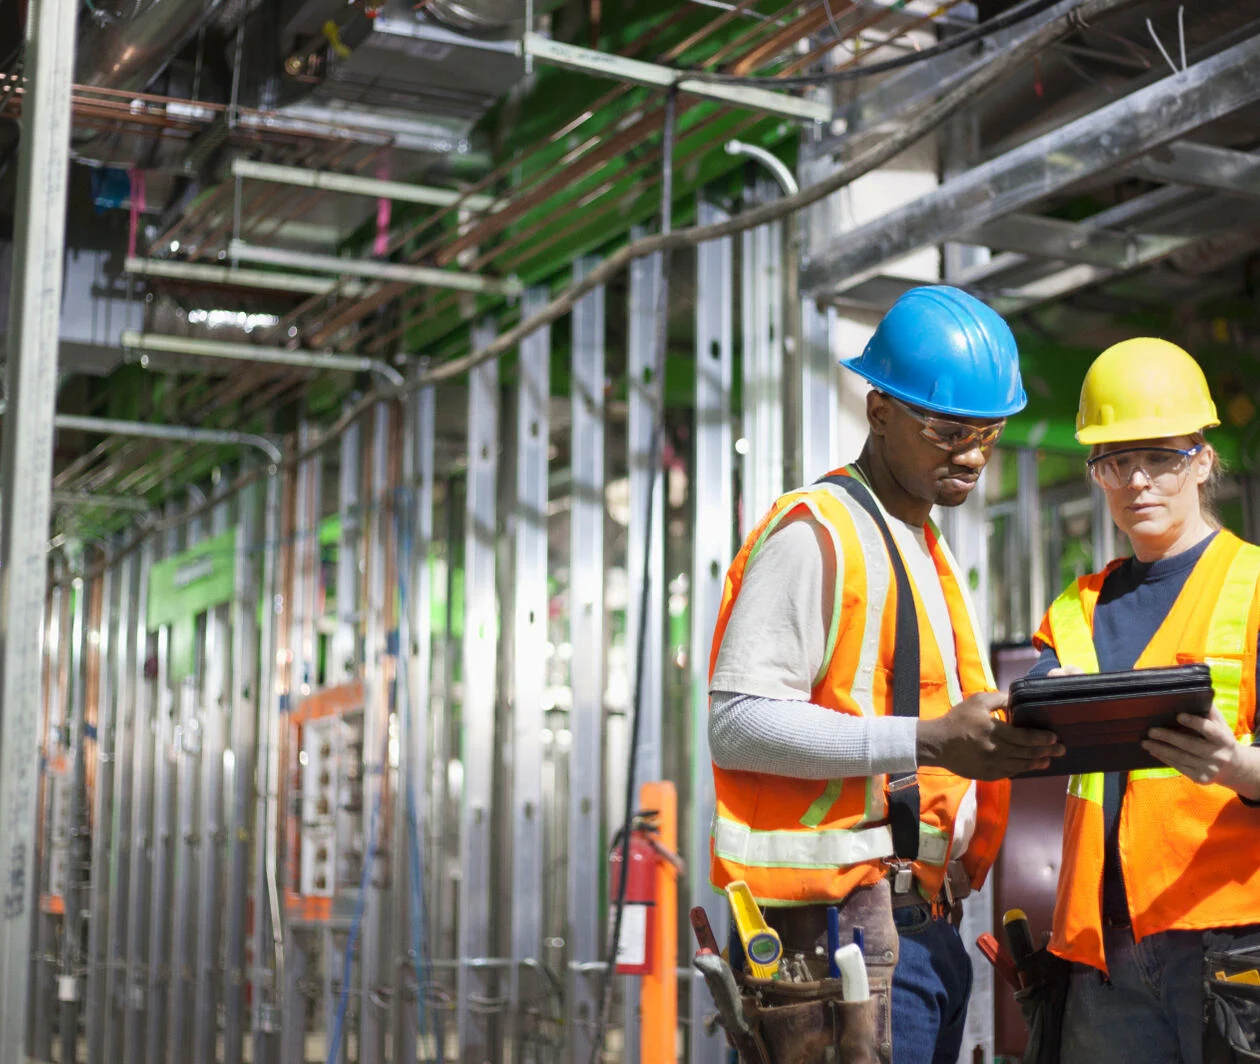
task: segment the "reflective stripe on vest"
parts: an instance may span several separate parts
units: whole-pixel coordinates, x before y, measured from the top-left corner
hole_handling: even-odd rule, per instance
[[[728,818],[716,816],[713,829],[713,843],[716,856],[747,866],[770,868],[836,868],[884,858],[893,855],[891,828],[883,825],[866,828],[801,831],[794,830],[760,831]]]

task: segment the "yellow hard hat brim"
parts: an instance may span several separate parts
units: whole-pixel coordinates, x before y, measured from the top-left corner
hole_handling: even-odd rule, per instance
[[[1187,418],[1153,417],[1121,420],[1109,424],[1084,426],[1076,431],[1076,440],[1086,446],[1111,443],[1160,439],[1191,435],[1220,424],[1217,419],[1201,424],[1199,419],[1192,416]]]

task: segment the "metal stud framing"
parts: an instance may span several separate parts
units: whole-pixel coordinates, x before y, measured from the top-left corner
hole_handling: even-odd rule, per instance
[[[126,958],[127,900],[130,877],[132,806],[133,798],[135,705],[138,697],[135,680],[137,588],[136,557],[128,554],[120,564],[117,578],[116,627],[111,640],[114,675],[115,722],[113,749],[113,801],[111,805],[110,849],[106,859],[111,872],[107,900],[107,928],[102,983],[104,1012],[98,1058],[93,1059],[90,1039],[88,1064],[122,1060],[122,1019],[126,1005]]]
[[[276,655],[278,625],[283,618],[284,602],[279,588],[277,559],[281,501],[279,477],[268,477],[264,505],[262,567],[263,606],[260,638],[259,720],[256,745],[253,926],[254,930],[253,969],[250,975],[252,1014],[251,1020],[253,1060],[256,1064],[274,1064],[278,1050],[276,1004],[278,968],[282,967],[283,941],[277,933],[279,914],[278,882],[274,879],[279,773],[280,689]]]
[[[514,509],[511,522],[515,570],[513,610],[511,620],[512,660],[512,844],[513,848],[509,999],[511,1017],[517,1018],[526,1001],[537,996],[536,981],[528,977],[523,965],[542,956],[543,871],[542,774],[542,731],[545,726],[544,698],[546,681],[548,538],[547,534],[548,466],[550,435],[550,328],[541,329],[525,340],[520,347],[516,404],[516,469]],[[528,317],[547,303],[548,290],[535,288],[526,292],[521,311]],[[514,1053],[519,1032],[512,1029]]]
[[[432,387],[418,390],[408,403],[405,420],[400,504],[398,558],[400,582],[403,589],[399,622],[399,652],[404,671],[399,680],[399,737],[400,759],[395,817],[398,824],[394,854],[395,884],[394,1060],[411,1062],[416,1058],[418,1003],[423,987],[426,946],[424,869],[428,858],[424,828],[427,812],[424,773],[429,757],[428,712],[432,640],[429,559],[433,528],[436,399]]]
[[[384,1059],[386,1022],[380,1002],[379,987],[382,981],[387,889],[390,876],[388,846],[385,840],[385,808],[389,799],[387,775],[388,768],[389,700],[387,663],[388,641],[387,597],[391,594],[387,559],[392,523],[390,460],[392,448],[393,407],[379,402],[374,408],[370,465],[371,487],[371,513],[368,526],[365,644],[364,776],[363,803],[369,835],[365,840],[365,860],[372,861],[372,874],[365,880],[360,947],[359,1019],[360,1064],[379,1064]]]
[[[700,245],[697,250],[695,441],[692,489],[694,504],[692,538],[690,675],[691,751],[690,882],[690,906],[705,906],[718,941],[725,942],[726,906],[717,903],[708,881],[710,823],[715,802],[711,761],[707,738],[708,704],[707,682],[710,641],[715,627],[725,573],[732,555],[732,442],[729,410],[732,375],[732,288],[733,252],[729,238]],[[698,973],[692,972],[690,1064],[720,1064],[726,1051],[722,1035],[706,1033],[704,1020],[712,1007],[708,991]],[[698,224],[715,224],[726,219],[726,212],[701,198],[698,203]]]
[[[629,400],[628,423],[629,474],[629,525],[627,541],[628,601],[626,635],[632,690],[638,689],[640,719],[635,794],[641,783],[663,778],[662,737],[664,618],[664,490],[659,447],[654,468],[652,464],[652,436],[662,410],[661,366],[658,351],[658,320],[668,309],[662,305],[662,263],[659,254],[635,261],[630,268],[628,358]],[[639,985],[637,978],[624,980],[626,1059],[637,1062],[639,1054],[638,1033]],[[647,583],[646,637],[641,658],[637,658],[640,623],[641,588]],[[648,513],[648,494],[652,494],[652,511]],[[645,548],[649,548],[645,570]]]
[[[257,560],[261,546],[261,487],[252,484],[239,496],[235,570],[235,593],[231,606],[231,748],[230,770],[225,762],[224,789],[231,796],[227,825],[227,860],[223,992],[224,1014],[223,1032],[223,1064],[241,1064],[245,1026],[245,989],[248,978],[245,951],[248,875],[251,847],[252,812],[250,806],[255,784],[256,718],[260,702],[257,606],[261,599]],[[262,599],[264,610],[270,604]]]
[[[801,484],[812,482],[834,467],[837,454],[833,439],[836,422],[837,394],[837,379],[832,357],[832,339],[835,315],[834,308],[820,308],[809,298],[801,300],[801,324],[802,346],[799,377],[798,408],[800,412],[797,446],[800,456],[799,480]]]
[[[127,977],[124,986],[123,1059],[138,1064],[145,1063],[145,1028],[151,874],[153,787],[155,772],[155,724],[153,688],[147,676],[147,663],[151,645],[147,625],[148,576],[157,550],[150,541],[140,551],[136,610],[134,614],[133,715],[133,746],[135,761],[132,791],[131,848],[128,882],[129,892],[126,934]]]
[[[165,1060],[173,1060],[187,1050],[191,1042],[193,995],[195,988],[194,956],[197,914],[195,897],[199,857],[198,816],[198,788],[201,753],[201,727],[197,665],[189,661],[188,672],[175,683],[175,716],[172,741],[174,764],[174,790],[177,825],[173,847],[172,908],[170,932],[171,952],[169,979],[169,1019],[166,1032]],[[187,524],[187,548],[195,547],[205,538],[201,519]]]
[[[742,506],[741,535],[751,530],[783,491],[783,274],[782,270],[783,224],[774,223],[744,232],[741,237],[741,316],[743,408],[742,429],[745,451],[741,457],[742,479]],[[759,199],[773,199],[773,185],[759,181]]]
[[[492,895],[491,865],[495,698],[494,667],[497,635],[496,576],[499,379],[497,361],[488,361],[469,373],[467,474],[464,552],[465,592],[463,650],[462,750],[463,772],[460,835],[458,1018],[462,1060],[485,1061],[494,1051],[493,1018],[475,1007],[477,999],[493,999],[497,989],[494,971],[484,963],[489,955]],[[473,348],[481,348],[494,337],[493,324],[486,322],[474,327]]]
[[[73,583],[74,599],[71,638],[71,689],[70,710],[63,735],[64,755],[70,764],[58,779],[62,809],[54,815],[54,832],[51,849],[53,860],[61,856],[60,891],[63,907],[63,921],[58,978],[59,1028],[62,1061],[73,1062],[77,1057],[80,988],[78,974],[81,967],[80,943],[83,920],[81,882],[85,865],[82,842],[86,834],[86,818],[84,814],[85,772],[84,739],[86,728],[87,694],[87,672],[86,651],[89,603],[98,590],[76,575]]]
[[[599,286],[576,303],[572,318],[572,398],[569,610],[572,706],[570,714],[568,857],[567,861],[569,1060],[583,1064],[590,1058],[598,1007],[597,988],[602,936],[597,892],[591,888],[599,879],[601,809],[604,664],[604,288]],[[575,277],[583,277],[595,267],[595,260],[583,259],[574,264]]]
[[[96,647],[98,684],[97,693],[95,790],[93,796],[92,824],[88,913],[87,983],[85,993],[87,1058],[91,1064],[103,1060],[105,1015],[107,1004],[105,979],[107,960],[108,916],[112,883],[109,877],[108,857],[111,844],[112,806],[115,798],[113,769],[116,752],[116,714],[119,707],[114,691],[115,673],[111,666],[117,650],[115,618],[119,616],[119,572],[112,566],[103,571],[99,584],[102,605],[96,624],[99,635]]]
[[[169,1015],[168,989],[170,972],[171,896],[171,868],[175,828],[173,801],[175,797],[174,744],[177,739],[174,720],[175,700],[170,681],[171,626],[165,623],[156,630],[155,724],[154,782],[152,804],[152,829],[149,907],[145,917],[149,924],[146,990],[145,1059],[152,1064],[164,1059],[166,1048],[165,1034]],[[173,529],[165,534],[164,552],[168,557],[179,550],[177,532]]]
[[[231,685],[231,604],[224,604],[210,609],[206,615],[201,688],[201,760],[198,874],[198,911],[194,958],[194,1017],[192,1035],[193,1064],[215,1064],[218,1029],[218,1005],[222,988],[219,955],[220,948],[224,854],[224,753],[226,749]],[[218,537],[229,531],[230,511],[228,502],[224,499],[213,509],[211,535]],[[234,566],[234,578],[239,581],[238,566]]]

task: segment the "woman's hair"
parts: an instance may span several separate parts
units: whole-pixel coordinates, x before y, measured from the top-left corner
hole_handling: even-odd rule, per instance
[[[1196,443],[1204,445],[1209,453],[1212,462],[1211,471],[1207,480],[1199,485],[1199,493],[1200,509],[1203,517],[1211,527],[1218,530],[1223,526],[1217,510],[1217,499],[1224,480],[1225,472],[1223,462],[1218,453],[1208,442],[1202,432],[1191,435]]]

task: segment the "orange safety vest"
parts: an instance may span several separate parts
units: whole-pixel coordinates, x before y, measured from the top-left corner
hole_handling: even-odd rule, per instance
[[[1256,858],[1260,829],[1260,810],[1246,807],[1232,790],[1218,785],[1199,785],[1168,766],[1130,772],[1119,821],[1119,849],[1135,941],[1166,930],[1197,930],[1260,923],[1260,862]],[[1134,666],[1138,669],[1201,662],[1210,666],[1216,705],[1241,739],[1255,732],[1257,627],[1260,622],[1260,549],[1222,530],[1199,558],[1176,601]],[[1102,932],[1101,904],[1104,864],[1103,773],[1069,777],[1062,857],[1050,949],[1059,956],[1107,971]],[[1100,671],[1093,639],[1094,611],[1106,576],[1123,562],[1115,561],[1102,572],[1079,579],[1052,604],[1035,637],[1036,644],[1054,649],[1061,663],[1090,672]]]
[[[722,769],[714,764],[716,807],[710,839],[711,883],[719,890],[734,880],[745,880],[761,906],[837,901],[859,887],[877,882],[886,872],[883,860],[893,855],[892,833],[887,821],[886,776],[815,780]],[[838,562],[836,588],[824,664],[814,684],[810,701],[836,711],[860,716],[891,715],[897,586],[884,540],[873,519],[844,492],[822,483],[783,495],[748,538],[728,571],[711,653],[710,676],[748,565],[772,532],[786,519],[807,511],[831,536]],[[920,645],[920,715],[927,720],[943,715],[965,695],[995,689],[964,583],[938,529],[929,523],[926,534],[952,620],[959,676],[948,674],[918,593],[916,599]],[[957,810],[971,782],[942,769],[920,769],[920,849],[914,868],[920,891],[930,900],[939,894],[948,862]],[[1009,781],[977,783],[977,825],[964,862],[974,885],[981,884],[995,857],[1005,829],[1009,797]],[[856,476],[852,467],[837,472]]]

